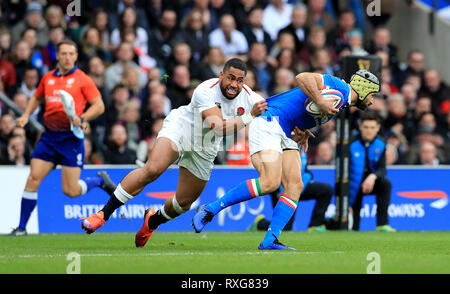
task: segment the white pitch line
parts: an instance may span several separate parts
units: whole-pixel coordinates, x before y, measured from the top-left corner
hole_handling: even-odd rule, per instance
[[[255,252],[251,251],[249,252],[236,252],[228,253],[206,252],[161,252],[138,254],[117,254],[119,255],[111,254],[80,254],[80,257],[134,257],[157,256],[207,256],[234,255],[239,255],[243,256],[248,255],[276,255],[274,254],[283,255],[289,255],[293,254],[298,255],[326,254],[343,254],[343,251],[318,252],[304,251],[306,252],[296,251],[279,251],[275,252],[273,251]],[[67,254],[39,254],[35,255],[29,255],[7,256],[0,256],[0,258],[52,258],[67,257]]]

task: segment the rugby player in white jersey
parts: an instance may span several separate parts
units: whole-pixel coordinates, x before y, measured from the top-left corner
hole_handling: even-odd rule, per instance
[[[122,205],[140,193],[146,186],[154,181],[172,164],[177,163],[179,167],[179,179],[175,195],[167,199],[163,207],[157,211],[150,209],[145,211],[144,222],[142,227],[136,235],[135,241],[136,247],[143,247],[156,229],[162,224],[177,217],[190,209],[191,205],[200,195],[209,179],[214,160],[221,146],[223,136],[232,134],[243,128],[264,111],[267,105],[264,99],[243,83],[247,72],[246,64],[240,59],[234,58],[227,61],[219,77],[205,81],[198,86],[195,90],[190,104],[171,111],[164,121],[162,129],[159,133],[154,147],[145,165],[128,173],[119,184],[108,202],[99,212],[92,214],[82,221],[82,228],[90,234],[105,224],[113,212]]]

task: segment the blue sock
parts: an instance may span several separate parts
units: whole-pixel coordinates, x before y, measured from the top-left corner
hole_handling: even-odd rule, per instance
[[[79,183],[81,187],[81,194],[85,194],[86,193],[92,189],[97,187],[101,187],[104,183],[103,178],[99,176],[95,176],[93,177],[89,177],[81,178],[79,179]]]
[[[262,193],[260,188],[259,179],[252,179],[242,182],[230,190],[220,198],[214,202],[208,204],[205,208],[206,210],[211,212],[215,215],[223,209],[237,203],[248,200],[254,197],[261,196]]]
[[[291,218],[295,211],[299,201],[295,201],[289,198],[286,194],[282,194],[279,199],[274,209],[271,223],[264,239],[262,242],[263,246],[267,246],[271,244],[275,241],[275,238],[279,239],[279,236],[284,228]]]
[[[37,192],[32,192],[24,191],[22,196],[21,207],[20,220],[19,227],[21,230],[25,230],[26,228],[27,223],[37,203]]]

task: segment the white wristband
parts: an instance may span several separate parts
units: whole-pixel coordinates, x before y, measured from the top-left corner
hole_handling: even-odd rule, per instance
[[[244,124],[246,127],[253,119],[253,117],[251,113],[249,112],[248,112],[241,116],[241,117]]]

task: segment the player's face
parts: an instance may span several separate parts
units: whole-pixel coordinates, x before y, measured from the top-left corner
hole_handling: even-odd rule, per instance
[[[374,103],[374,99],[375,99],[374,97],[375,93],[370,93],[372,94],[369,94],[363,102],[362,105],[362,107],[359,107],[363,110],[366,110],[368,107]]]
[[[231,67],[225,71],[220,73],[220,88],[224,96],[229,99],[234,99],[241,91],[244,83],[245,75],[245,71],[232,67]]]
[[[364,120],[359,127],[363,141],[372,141],[377,135],[380,128],[380,126],[376,120]]]
[[[67,44],[62,44],[59,49],[57,56],[58,63],[61,69],[65,71],[67,71],[73,68],[77,59],[77,51],[75,47],[71,45]]]

